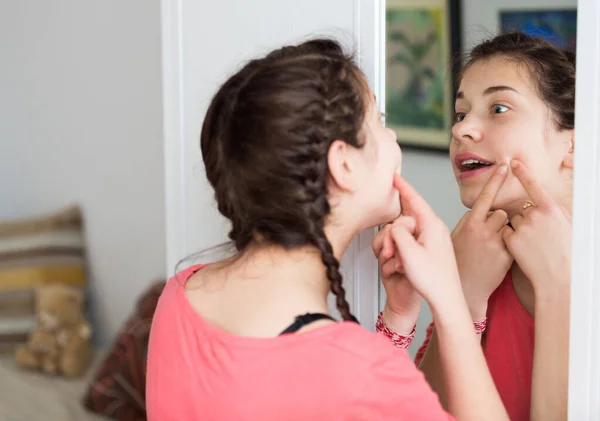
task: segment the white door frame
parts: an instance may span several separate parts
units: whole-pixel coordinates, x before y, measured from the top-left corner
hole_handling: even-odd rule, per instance
[[[381,111],[385,113],[385,0],[354,0],[356,13],[355,20],[357,39],[357,52],[359,64],[364,72],[375,95]],[[371,243],[378,229],[370,229],[361,233],[352,245],[353,265],[353,298],[352,309],[354,314],[358,319],[363,327],[374,331],[379,307],[379,270],[378,263],[372,252]]]
[[[184,155],[185,149],[185,129],[183,115],[183,92],[182,59],[183,55],[181,31],[181,3],[177,0],[161,0],[161,20],[163,103],[163,140],[164,151],[166,235],[166,259],[167,263],[166,274],[167,279],[172,276],[177,264],[184,256],[186,248],[185,231],[186,233],[185,162]]]
[[[600,419],[600,24],[600,0],[578,0],[576,100],[576,134],[574,184],[572,293],[571,298],[569,386],[569,420],[575,421]]]
[[[187,251],[188,218],[194,217],[187,212],[186,183],[186,161],[184,155],[186,151],[185,135],[186,124],[183,111],[183,70],[182,62],[181,5],[179,0],[161,0],[162,37],[163,89],[163,114],[166,216],[167,258],[167,276],[171,276],[178,261],[184,257]],[[346,285],[351,285],[350,298],[352,311],[364,327],[374,330],[379,305],[378,300],[379,281],[378,272],[378,264],[371,251],[371,242],[377,230],[371,229],[362,233],[353,241],[346,254],[342,267]],[[356,39],[357,59],[378,99],[380,107],[384,106],[385,82],[384,71],[385,57],[381,49],[385,48],[383,35],[385,30],[385,0],[353,0],[354,16],[354,32]]]

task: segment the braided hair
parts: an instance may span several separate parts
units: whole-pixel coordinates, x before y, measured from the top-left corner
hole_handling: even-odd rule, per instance
[[[214,189],[219,211],[232,223],[229,236],[238,251],[242,251],[258,237],[265,242],[282,246],[288,249],[311,244],[320,251],[337,307],[344,320],[355,320],[346,301],[339,264],[324,230],[326,220],[331,208],[328,199],[328,184],[329,174],[327,155],[333,141],[342,140],[355,147],[362,146],[361,132],[367,105],[367,87],[364,76],[351,58],[336,41],[319,38],[296,46],[287,46],[272,52],[263,58],[252,60],[224,83],[213,99],[208,109],[201,132],[201,147],[208,180]]]

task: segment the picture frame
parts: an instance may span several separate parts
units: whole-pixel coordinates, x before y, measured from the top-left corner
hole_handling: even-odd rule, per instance
[[[448,153],[454,116],[454,106],[457,77],[461,64],[461,49],[460,0],[386,0],[386,26],[385,30],[386,44],[386,97],[385,101],[386,125],[396,131],[399,145],[404,148],[443,152]]]
[[[515,8],[499,9],[498,14],[500,32],[504,33],[517,30],[527,34],[545,39],[562,48],[574,53],[576,51],[577,11],[576,7],[571,8],[563,7],[561,8]]]

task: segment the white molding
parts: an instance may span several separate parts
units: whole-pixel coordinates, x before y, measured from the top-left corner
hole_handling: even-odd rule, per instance
[[[186,202],[185,188],[186,184],[184,160],[183,155],[185,151],[183,111],[182,69],[181,4],[180,0],[162,0],[161,5],[163,97],[163,134],[164,138],[165,204],[166,222],[167,259],[166,278],[172,276],[178,261],[185,252]]]
[[[377,98],[381,110],[384,111],[385,101],[385,54],[381,51],[386,47],[382,37],[385,30],[385,0],[355,0],[355,35],[357,39],[357,52],[359,64],[364,72],[371,87]],[[377,261],[372,252],[371,243],[377,229],[370,229],[361,233],[358,238],[354,240],[353,251],[353,311],[363,327],[374,331],[377,314],[379,310],[379,270]]]
[[[600,420],[600,118],[600,25],[600,2],[596,0],[579,0],[578,4],[576,100],[576,132],[573,231],[573,254],[570,335],[569,393],[569,420]]]

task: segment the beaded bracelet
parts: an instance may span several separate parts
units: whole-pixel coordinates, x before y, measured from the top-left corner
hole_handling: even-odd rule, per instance
[[[388,327],[383,320],[383,312],[380,312],[377,319],[376,326],[376,331],[383,334],[391,341],[394,346],[407,349],[411,345],[415,335],[416,329],[416,325],[412,331],[409,335],[402,335],[395,332]],[[485,331],[487,327],[487,318],[484,318],[483,320],[473,323],[475,331],[477,335],[482,335]]]
[[[477,335],[482,335],[485,331],[487,327],[487,318],[482,319],[484,320],[478,322],[474,322],[474,327]]]
[[[377,319],[376,326],[376,331],[383,334],[385,336],[391,341],[393,345],[397,347],[406,349],[411,345],[415,335],[416,329],[416,325],[412,331],[409,335],[401,335],[395,332],[388,327],[383,320],[383,312],[380,312]]]

